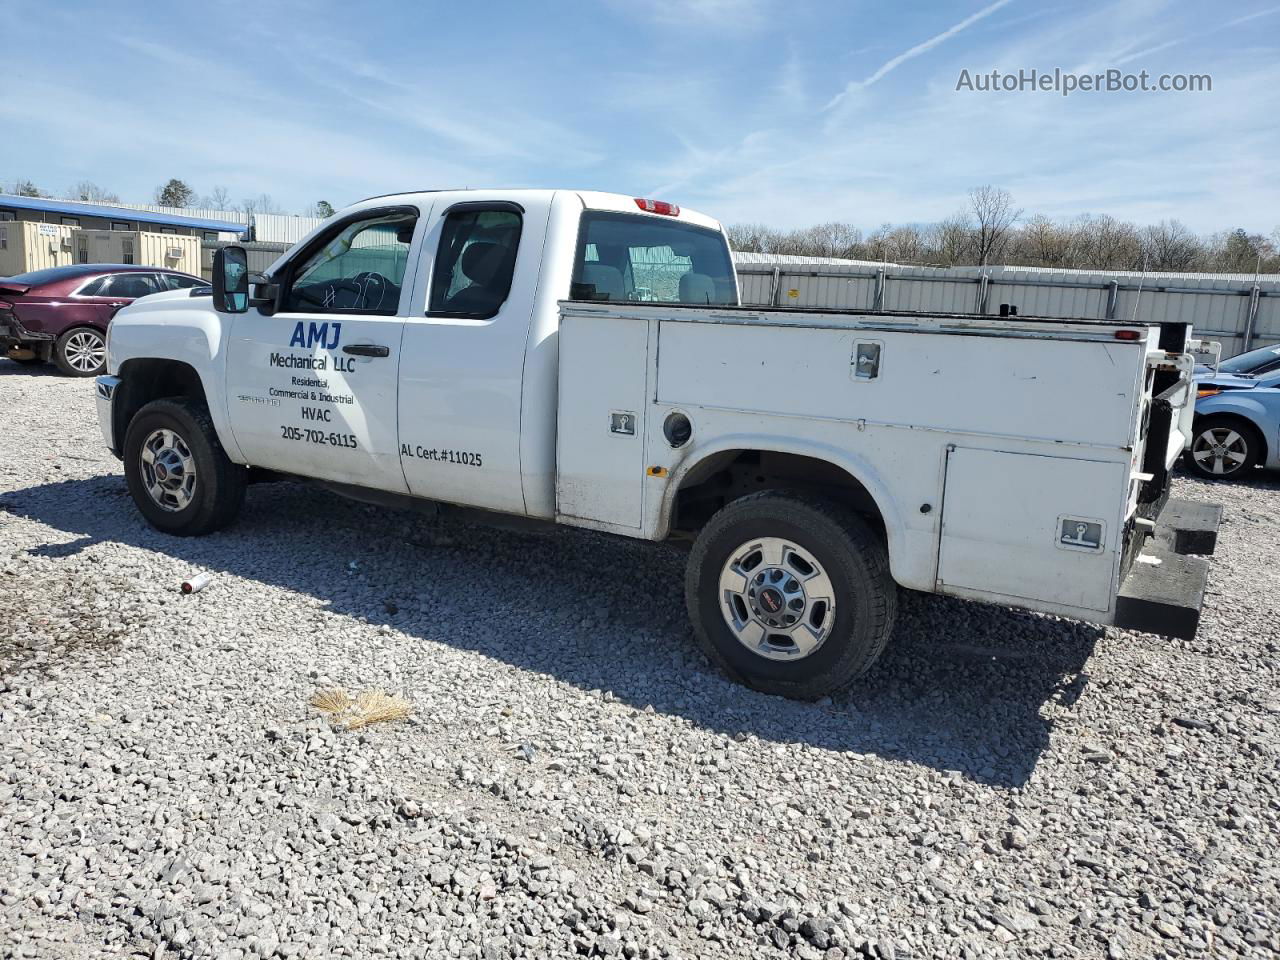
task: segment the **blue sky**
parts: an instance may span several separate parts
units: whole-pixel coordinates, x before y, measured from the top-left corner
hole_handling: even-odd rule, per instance
[[[88,178],[132,201],[148,201],[157,185],[176,175],[202,192],[224,184],[235,200],[265,192],[293,213],[324,197],[339,206],[365,196],[405,189],[458,186],[576,186],[666,198],[725,219],[793,227],[836,218],[870,229],[883,222],[928,222],[955,212],[970,187],[988,182],[1011,190],[1019,207],[1057,217],[1103,212],[1143,222],[1175,217],[1204,232],[1238,226],[1269,233],[1280,224],[1280,6],[1266,2],[1034,2],[804,3],[797,0],[600,0],[596,2],[340,2],[100,3],[0,0],[8,40],[0,71],[0,184],[23,176],[56,193]],[[955,90],[960,72],[1056,68],[1083,73],[1108,69],[1212,74],[1210,93],[976,93]]]

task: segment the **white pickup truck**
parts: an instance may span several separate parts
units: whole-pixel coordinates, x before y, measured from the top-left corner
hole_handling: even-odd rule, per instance
[[[1207,567],[1219,516],[1217,509],[1168,500],[1169,472],[1191,433],[1189,326],[1001,316],[742,308],[729,245],[717,221],[665,202],[573,190],[409,192],[364,200],[325,222],[262,275],[248,275],[245,250],[227,246],[216,255],[212,289],[155,294],[118,313],[109,331],[108,374],[96,383],[105,441],[121,459],[135,504],[156,528],[178,536],[208,533],[233,521],[253,477],[292,475],[374,503],[458,505],[645,539],[690,541],[685,602],[706,653],[735,678],[768,692],[811,699],[844,685],[874,662],[892,632],[898,587],[1023,607],[1061,616],[1185,637],[1196,631]]]

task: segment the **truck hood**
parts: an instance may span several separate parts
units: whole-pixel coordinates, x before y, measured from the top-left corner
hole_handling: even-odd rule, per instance
[[[134,300],[131,304],[121,309],[115,316],[120,317],[125,315],[134,316],[152,311],[163,310],[167,312],[185,308],[189,304],[194,309],[203,309],[207,310],[211,308],[211,298],[208,294],[201,296],[192,296],[192,289],[178,289],[151,294]],[[197,290],[205,288],[192,288]]]

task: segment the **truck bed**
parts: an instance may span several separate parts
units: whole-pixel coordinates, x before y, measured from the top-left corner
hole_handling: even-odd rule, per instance
[[[658,540],[669,532],[674,494],[698,463],[733,450],[765,450],[835,463],[868,492],[884,522],[894,579],[910,588],[999,601],[1109,623],[1144,481],[1144,417],[1151,403],[1161,338],[1187,331],[1100,320],[956,314],[564,302],[561,306],[557,510],[560,521]],[[674,412],[690,418],[694,435],[677,448],[664,435],[664,422]],[[1183,447],[1175,422],[1156,445],[1163,465]]]

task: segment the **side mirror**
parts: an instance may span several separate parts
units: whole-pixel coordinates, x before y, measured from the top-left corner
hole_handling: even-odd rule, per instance
[[[214,308],[220,312],[233,313],[242,313],[248,311],[249,301],[249,274],[246,250],[242,247],[233,245],[220,248],[214,255],[212,278]]]

